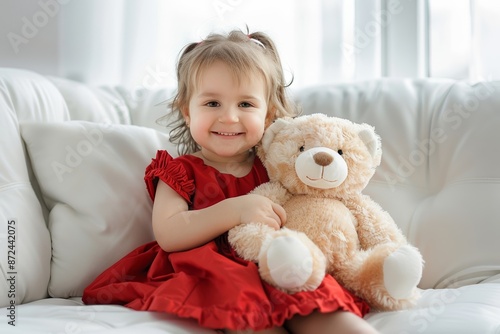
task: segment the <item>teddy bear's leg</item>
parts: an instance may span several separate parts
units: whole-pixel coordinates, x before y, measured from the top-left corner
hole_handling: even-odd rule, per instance
[[[259,270],[262,278],[270,284],[290,293],[301,291],[308,291],[316,289],[321,283],[325,275],[326,267],[326,259],[324,255],[314,243],[303,233],[283,228],[268,236],[264,242],[259,257]]]
[[[419,294],[417,287],[422,275],[423,261],[421,255],[417,249],[409,245],[400,246],[393,244],[381,244],[364,253],[360,253],[358,258],[353,262],[358,262],[359,266],[355,272],[357,273],[347,278],[346,285],[354,291],[358,291],[362,297],[370,303],[373,307],[383,310],[392,310],[405,308],[414,304]]]

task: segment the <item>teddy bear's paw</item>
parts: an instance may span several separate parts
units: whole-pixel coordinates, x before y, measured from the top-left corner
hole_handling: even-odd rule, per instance
[[[379,310],[388,311],[397,311],[412,308],[416,306],[421,296],[421,290],[418,288],[414,288],[410,296],[404,299],[396,299],[392,297],[388,296],[389,297],[383,299],[382,303],[377,305],[374,309],[378,307]]]
[[[421,255],[417,249],[409,245],[406,245],[399,248],[385,259],[383,267],[384,283],[386,289],[390,296],[396,299],[415,299],[416,295],[416,288],[421,279],[423,267],[423,261]]]
[[[300,291],[313,290],[318,287],[324,277],[326,268],[326,261],[323,254],[318,254],[319,250],[317,251],[311,250],[300,235],[280,235],[266,241],[261,251],[259,263],[262,277],[272,284],[288,292],[292,293]]]
[[[275,230],[267,225],[260,223],[251,223],[247,224],[241,224],[236,226],[228,231],[228,241],[239,256],[248,261],[257,262],[262,245],[267,235],[271,234]]]

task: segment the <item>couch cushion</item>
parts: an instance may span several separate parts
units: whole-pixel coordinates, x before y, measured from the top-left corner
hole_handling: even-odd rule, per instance
[[[49,266],[50,256],[50,241],[41,206],[30,183],[27,169],[25,164],[22,143],[16,132],[15,118],[5,113],[0,113],[0,121],[2,125],[1,140],[9,140],[8,149],[2,149],[0,163],[0,255],[1,278],[0,283],[0,307],[8,306],[11,302],[19,304],[46,297],[47,292],[47,286],[50,274]],[[0,110],[4,107],[0,100]]]
[[[157,312],[138,311],[118,305],[85,305],[80,298],[61,299],[57,298],[48,298],[18,306],[19,318],[14,329],[5,321],[0,322],[0,333],[41,334],[133,334],[141,333],[154,334],[218,334],[218,331],[202,328],[192,319],[181,318],[173,315]]]
[[[21,124],[21,133],[31,160],[34,172],[41,186],[43,199],[49,210],[49,225],[52,241],[51,277],[48,289],[50,295],[54,297],[81,296],[84,288],[107,267],[137,246],[152,240],[151,219],[151,201],[148,197],[143,179],[145,168],[154,156],[157,149],[166,149],[176,154],[166,135],[154,130],[130,125],[117,125],[79,121],[44,123],[29,122]]]
[[[110,123],[138,125],[155,129],[162,132],[168,131],[164,123],[159,120],[169,112],[167,101],[173,96],[174,91],[171,89],[163,88],[131,90],[121,86],[108,86],[94,87],[66,79],[55,77],[50,77],[49,80],[56,86],[67,104],[70,120],[84,120],[94,122],[106,122]]]
[[[129,112],[127,107],[121,98],[116,96],[110,88],[104,88],[94,87],[77,82],[62,78],[53,77],[48,78],[59,91],[63,98],[67,106],[70,120],[81,120],[99,123],[131,124]]]
[[[50,238],[44,217],[44,212],[35,191],[37,185],[30,178],[30,167],[25,155],[23,143],[19,134],[19,121],[28,119],[37,121],[60,120],[67,119],[67,110],[63,100],[55,87],[43,76],[27,71],[12,69],[0,69],[0,138],[1,148],[0,171],[0,248],[0,306],[7,306],[11,302],[19,304],[43,298],[47,295],[47,286],[50,275],[50,261],[51,251]],[[8,258],[9,254],[15,258]]]
[[[366,320],[382,333],[413,334],[427,333],[432,334],[484,334],[488,333],[495,334],[500,333],[500,320],[498,316],[500,308],[500,284],[495,283],[464,286],[459,288],[439,289],[428,289],[422,292],[422,297],[412,309],[390,312],[373,312],[366,315]]]

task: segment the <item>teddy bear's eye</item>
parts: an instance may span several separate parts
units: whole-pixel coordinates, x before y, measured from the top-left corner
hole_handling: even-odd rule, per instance
[[[300,152],[303,152],[305,149],[304,145],[303,147],[302,145],[299,149]]]
[[[340,149],[339,148],[338,153],[339,155],[343,155],[343,151]]]

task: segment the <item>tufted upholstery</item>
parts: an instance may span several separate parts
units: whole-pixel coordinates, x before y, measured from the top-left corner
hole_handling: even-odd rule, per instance
[[[312,87],[294,91],[292,95],[306,113],[320,112],[374,125],[382,140],[383,162],[365,191],[390,213],[411,242],[420,249],[426,262],[420,288],[424,289],[423,298],[414,310],[368,314],[367,319],[385,333],[500,333],[500,245],[497,241],[500,235],[500,155],[497,148],[500,138],[500,82],[483,82],[472,85],[462,82],[435,79],[417,80],[382,79],[375,81]],[[11,271],[7,259],[9,221],[16,220],[16,267],[15,298],[17,311],[23,315],[16,323],[28,333],[65,332],[69,323],[76,326],[81,332],[103,333],[111,327],[122,332],[139,328],[160,329],[168,333],[210,333],[188,322],[163,315],[156,317],[146,312],[137,313],[115,306],[101,306],[98,312],[91,306],[81,306],[79,287],[63,293],[51,285],[56,276],[65,278],[64,267],[55,272],[53,251],[61,246],[53,231],[55,225],[45,187],[47,179],[41,179],[35,147],[37,139],[26,132],[37,124],[74,121],[120,124],[119,131],[126,131],[131,125],[156,129],[161,132],[160,141],[168,137],[165,129],[155,122],[167,111],[161,103],[169,97],[172,91],[167,89],[147,90],[129,90],[122,87],[91,87],[59,78],[46,77],[25,70],[0,68],[0,141],[2,156],[0,164],[0,264],[3,278],[0,282],[0,306],[8,307],[13,299],[9,296]],[[8,318],[0,323],[1,333],[8,333],[12,327],[7,324]],[[110,252],[95,260],[115,261]],[[134,133],[149,137],[158,135],[136,129]],[[54,317],[52,322],[44,322],[47,317]]]

